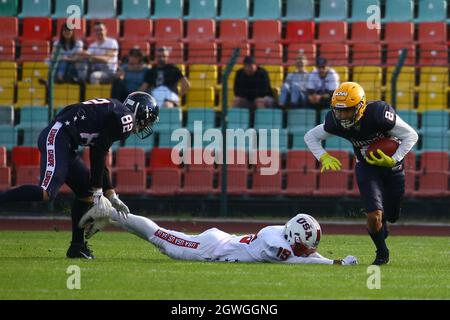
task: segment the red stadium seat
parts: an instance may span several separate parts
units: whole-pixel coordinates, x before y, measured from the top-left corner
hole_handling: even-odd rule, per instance
[[[242,195],[247,193],[248,191],[247,183],[248,179],[248,172],[246,168],[244,169],[227,169],[227,194],[236,195]],[[218,188],[217,192],[221,191],[222,176],[219,170],[218,179]]]
[[[120,21],[117,19],[111,18],[107,18],[109,19],[97,19],[89,20],[90,33],[88,38],[86,42],[91,43],[96,40],[95,39],[94,24],[98,21],[102,22],[104,23],[107,30],[107,36],[111,38],[118,39],[119,39],[120,31]]]
[[[385,24],[385,31],[384,42],[389,44],[400,43],[412,43],[414,40],[414,24],[409,22],[390,22]]]
[[[312,43],[314,40],[315,29],[315,25],[313,21],[288,21],[286,25],[286,37],[283,42],[288,44],[307,43]]]
[[[227,149],[228,158],[227,160],[227,164],[228,170],[248,170],[248,166],[249,162],[247,153],[245,150],[241,150]],[[218,169],[220,175],[221,166],[223,165],[219,165]]]
[[[334,151],[330,151],[329,154],[336,158],[341,162],[343,171],[344,170],[346,170],[350,169],[350,155],[348,151],[344,151],[332,150]]]
[[[327,59],[329,64],[333,66],[346,66],[348,63],[349,49],[346,44],[330,43],[325,43],[320,46],[320,54],[322,57]]]
[[[235,48],[239,48],[241,49],[239,57],[236,63],[238,64],[242,64],[243,63],[243,59],[250,54],[250,46],[248,43],[240,42],[223,42],[221,45],[221,56],[220,60],[222,64],[227,64],[229,61]]]
[[[0,61],[14,61],[15,59],[15,42],[14,40],[0,39]]]
[[[416,171],[416,165],[417,161],[416,160],[416,156],[415,152],[411,151],[405,156],[404,160],[405,170],[410,171]]]
[[[293,43],[289,45],[288,44],[287,51],[288,49],[287,56],[287,60],[286,65],[289,66],[295,64],[295,61],[298,55],[305,55],[307,59],[311,62],[315,61],[317,53],[316,45],[314,44],[309,44]]]
[[[50,40],[52,36],[52,21],[50,18],[40,17],[28,17],[23,19],[23,33],[22,38],[25,40]]]
[[[125,19],[124,22],[123,36],[122,40],[148,40],[152,38],[153,28],[153,21],[148,19]]]
[[[363,66],[372,65],[377,66],[381,64],[382,53],[381,50],[381,45],[377,44],[365,43],[355,43],[352,50],[353,54],[352,61],[352,65],[357,66]]]
[[[448,172],[450,169],[449,167],[450,163],[450,158],[448,152],[434,152],[430,151],[422,153],[420,163],[420,169],[419,169],[422,173],[427,172]]]
[[[254,47],[254,55],[257,63],[265,65],[277,65],[282,64],[282,55],[283,57],[282,49],[282,45],[274,43],[256,43]]]
[[[432,43],[426,43],[420,44],[419,57],[419,66],[448,66],[448,50],[446,44]]]
[[[449,190],[448,181],[449,175],[441,172],[427,172],[419,175],[419,187],[416,193],[416,196],[421,197],[438,197],[450,195]]]
[[[387,45],[386,49],[387,53],[387,57],[386,64],[389,66],[395,66],[398,62],[399,57],[402,49],[406,49],[408,50],[406,59],[405,60],[404,64],[410,66],[414,66],[415,64],[416,55],[415,50],[415,45],[413,44],[392,43]]]
[[[287,178],[286,190],[284,190],[284,194],[289,196],[312,195],[316,189],[316,181],[317,175],[314,171],[298,170],[293,171],[288,169],[286,178]]]
[[[183,43],[176,41],[159,41],[155,43],[155,47],[157,48],[166,47],[170,52],[170,62],[176,64],[183,64],[184,62],[184,47]]]
[[[83,40],[86,36],[86,21],[83,17],[80,20],[80,28],[74,28],[75,38],[78,40]],[[56,35],[53,40],[59,40],[61,28],[67,22],[67,18],[58,18],[57,20],[56,18],[57,24],[57,28]]]
[[[125,169],[118,169],[116,173],[116,184],[115,189],[118,193],[125,194],[142,194],[146,192],[146,174],[145,170]]]
[[[246,42],[248,39],[248,22],[245,20],[224,20],[220,22],[220,35],[217,42],[233,42],[231,43],[240,42]]]
[[[347,192],[347,195],[350,196],[359,197],[360,195],[360,193],[357,181],[356,175],[354,172],[351,174],[352,180],[352,185],[351,189]]]
[[[11,186],[11,168],[7,167],[0,167],[0,191],[2,191],[10,188]]]
[[[145,169],[145,152],[143,148],[133,148],[121,147],[116,152],[116,163],[115,168],[120,169]]]
[[[179,192],[183,194],[211,194],[216,192],[213,187],[214,172],[207,170],[191,170],[186,172],[184,176],[184,186]]]
[[[267,168],[267,169],[272,167],[276,164],[267,162],[272,161],[272,159],[277,159],[278,163],[278,168],[281,168],[282,161],[281,154],[282,153],[270,150],[264,150],[260,149],[257,153],[255,152],[253,156],[253,157],[257,157],[252,159],[252,153],[249,154],[249,162],[251,163],[255,163],[255,169],[259,171],[263,168]],[[263,156],[260,156],[260,152],[261,152]],[[255,162],[256,159],[256,164]]]
[[[343,21],[329,21],[325,22],[321,22],[318,27],[319,31],[318,38],[316,42],[319,43],[342,43],[346,42],[347,38],[347,23]]]
[[[18,19],[15,17],[0,17],[0,24],[2,27],[2,31],[0,34],[0,40],[6,39],[8,40],[17,38],[19,33],[18,32]]]
[[[89,168],[90,168],[90,148],[86,147],[83,149],[82,158],[82,159],[85,165]],[[112,153],[113,152],[109,151],[106,158],[106,165],[108,168],[112,168]]]
[[[253,175],[253,187],[249,190],[249,194],[254,195],[280,195],[282,192],[282,175],[280,170],[274,175],[262,175],[258,169]]]
[[[316,163],[317,161],[310,151],[306,150],[289,150],[287,154],[286,170],[297,170],[301,171],[314,170],[316,167]]]
[[[213,157],[213,159],[208,160],[208,163],[205,160],[204,156],[203,156],[205,153],[205,149],[189,149],[190,154],[188,155],[187,155],[186,159],[190,159],[190,163],[184,163],[187,167],[188,165],[189,170],[205,170],[214,171],[215,169],[215,164],[207,164],[211,161],[209,160],[211,160],[215,162],[214,156],[216,155],[213,153],[207,155]],[[198,163],[193,163],[196,162]]]
[[[187,63],[190,64],[217,64],[217,43],[199,42],[200,43],[194,42],[190,42],[188,50]]]
[[[340,196],[344,195],[348,193],[348,183],[349,171],[326,171],[319,174],[319,186],[318,190],[313,193],[319,196]]]
[[[151,170],[162,168],[177,168],[180,166],[173,162],[171,156],[172,152],[172,148],[153,148],[150,154],[150,160],[148,169]],[[178,158],[173,160],[177,161],[179,160],[179,156]]]
[[[130,50],[133,49],[140,49],[144,55],[149,56],[150,54],[150,43],[145,40],[141,40],[135,39],[137,40],[122,40],[120,43],[120,55],[122,58],[128,55]]]
[[[21,55],[19,59],[21,61],[44,61],[49,58],[50,52],[50,46],[48,41],[38,40],[24,40],[21,44]]]
[[[281,21],[275,20],[256,20],[253,24],[253,35],[251,41],[253,43],[258,43],[271,42],[276,43],[280,42],[281,38]]]
[[[364,20],[364,22],[356,22],[352,23],[352,30],[350,43],[371,43],[375,44],[379,42],[380,40],[380,29],[375,28],[370,30],[367,26],[367,24]]]
[[[33,147],[17,146],[12,149],[12,163],[15,167],[32,166],[39,166],[40,164],[40,153],[38,148],[37,147]]]
[[[418,44],[431,43],[447,43],[447,24],[444,22],[423,22],[418,24]]]
[[[7,165],[7,152],[6,147],[2,146],[0,148],[0,167],[6,167]]]
[[[181,19],[156,19],[154,25],[154,40],[158,42],[159,41],[180,41],[183,36],[183,23]]]
[[[162,195],[174,195],[180,191],[181,185],[181,170],[176,168],[159,168],[154,170],[153,170],[151,175],[152,185],[148,192],[149,194],[157,196]]]
[[[414,171],[410,171],[406,170],[405,173],[405,196],[411,196],[415,195],[415,183],[416,175]]]
[[[40,183],[40,167],[38,166],[27,166],[23,167],[16,167],[16,180],[15,185],[17,186],[26,184],[39,185]]]
[[[189,20],[187,23],[187,37],[183,41],[190,42],[212,42],[215,40],[216,28],[215,21],[211,19],[196,19],[194,20]]]

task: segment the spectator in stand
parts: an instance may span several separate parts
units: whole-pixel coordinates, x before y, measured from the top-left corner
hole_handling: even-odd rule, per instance
[[[246,56],[244,59],[244,67],[237,71],[234,83],[234,93],[235,97],[233,102],[233,106],[237,107],[254,109],[255,108],[268,108],[274,106],[273,90],[272,90],[268,73],[264,68],[258,66],[255,61],[254,57]]]
[[[328,65],[326,58],[318,57],[316,65],[317,69],[311,72],[308,78],[307,85],[306,87],[308,92],[308,106],[313,109],[320,110],[325,108],[329,108],[331,102],[331,98],[334,91],[338,88],[340,81],[338,73]]]
[[[111,97],[119,100],[120,101],[124,101],[129,94],[133,92],[138,91],[144,81],[144,77],[146,73],[149,69],[146,64],[144,55],[140,49],[131,48],[127,57],[128,61],[120,67],[115,79],[113,80],[111,92]]]
[[[78,62],[77,64],[77,54],[83,51],[83,42],[80,40],[76,40],[75,37],[74,30],[69,28],[66,24],[63,24],[60,33],[59,40],[54,42],[52,56],[56,53],[56,50],[59,45],[60,49],[58,57],[56,76],[55,81],[58,83],[75,83],[79,81],[79,71],[80,67]]]
[[[145,73],[144,82],[140,87],[140,91],[147,91],[156,99],[158,106],[163,107],[172,108],[180,105],[181,98],[188,91],[190,84],[187,78],[183,75],[181,70],[176,65],[168,63],[170,54],[169,49],[165,47],[157,48],[156,55],[157,63],[152,68]],[[181,84],[181,89],[178,93],[178,85]]]
[[[305,107],[307,103],[307,92],[306,87],[309,73],[307,72],[306,67],[308,64],[307,58],[303,55],[299,55],[296,59],[295,66],[297,70],[296,72],[289,73],[286,77],[284,82],[281,88],[281,92],[279,98],[279,103],[280,107]]]
[[[117,71],[118,65],[118,52],[119,46],[117,40],[112,38],[107,37],[107,29],[103,22],[96,22],[93,28],[96,40],[88,48],[88,50],[81,53],[78,55],[89,60],[90,74],[90,83],[94,84],[107,83],[111,83]]]

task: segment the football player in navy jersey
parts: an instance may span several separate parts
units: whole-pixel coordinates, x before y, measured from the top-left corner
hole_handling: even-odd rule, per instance
[[[55,198],[61,186],[65,183],[72,189],[76,196],[71,209],[72,223],[72,241],[67,253],[67,258],[94,258],[84,239],[84,230],[78,226],[79,221],[84,214],[93,205],[98,211],[103,211],[112,206],[123,214],[129,213],[128,207],[119,199],[112,186],[108,169],[105,165],[107,155],[112,144],[116,141],[127,139],[133,133],[144,139],[153,133],[152,125],[158,121],[159,108],[154,98],[149,94],[142,92],[132,92],[123,103],[114,99],[94,99],[65,107],[41,133],[38,140],[38,145],[41,155],[40,185],[25,185],[0,193],[0,203],[24,201],[49,201]],[[90,146],[90,171],[76,152],[78,146]]]
[[[367,103],[364,90],[359,84],[352,82],[344,82],[333,93],[331,104],[331,110],[327,114],[323,123],[308,131],[304,138],[308,147],[314,155],[321,163],[321,173],[325,170],[341,170],[341,165],[340,161],[326,152],[320,142],[333,135],[341,137],[348,140],[352,143],[357,161],[355,169],[358,184],[363,204],[367,213],[367,226],[369,234],[376,247],[376,258],[372,264],[377,265],[387,264],[389,260],[389,252],[385,240],[388,234],[386,221],[393,223],[398,220],[401,210],[401,205],[404,192],[405,178],[403,160],[406,155],[418,140],[418,136],[414,129],[402,120],[391,106],[383,101],[372,101]],[[367,147],[374,142],[385,137],[391,137],[401,143],[392,157],[385,154],[378,148],[377,153],[366,154]]]

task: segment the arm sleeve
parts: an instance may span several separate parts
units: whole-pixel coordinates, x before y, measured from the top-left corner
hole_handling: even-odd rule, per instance
[[[401,140],[401,144],[395,153],[392,157],[396,162],[401,161],[412,148],[418,140],[418,135],[415,130],[404,121],[397,115],[395,125],[388,133],[393,136]]]
[[[286,261],[280,261],[284,263],[297,264],[320,264],[333,265],[333,260],[324,257],[318,253],[314,253],[306,257],[301,257],[293,256],[289,257]]]
[[[304,137],[305,142],[306,144],[317,160],[320,160],[320,157],[327,151],[322,147],[321,142],[323,140],[325,140],[332,135],[324,130],[324,124],[320,124],[307,132]]]

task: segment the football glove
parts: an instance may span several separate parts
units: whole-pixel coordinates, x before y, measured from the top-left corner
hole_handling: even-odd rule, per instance
[[[326,170],[330,170],[337,171],[341,170],[342,165],[340,161],[336,158],[327,153],[324,153],[320,158],[321,166],[322,164],[321,171],[322,172],[324,172]]]
[[[125,218],[127,218],[127,214],[130,213],[129,209],[125,204],[124,202],[119,199],[118,195],[114,192],[112,192],[110,196],[108,198],[112,205],[117,211],[117,212]]]
[[[353,256],[349,256],[351,255],[347,256],[342,260],[342,265],[354,265],[358,264],[357,258]]]
[[[395,166],[396,162],[393,158],[385,154],[382,150],[378,149],[377,148],[377,152],[381,158],[377,158],[371,151],[369,158],[367,155],[365,158],[366,162],[372,165],[391,168]]]
[[[93,192],[93,202],[94,204],[93,209],[94,218],[102,217],[106,215],[107,210],[112,207],[112,205],[110,201],[104,196],[103,195],[102,189],[94,189]]]

